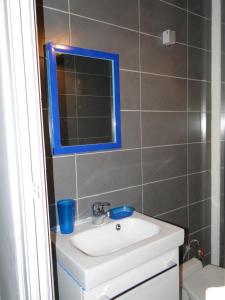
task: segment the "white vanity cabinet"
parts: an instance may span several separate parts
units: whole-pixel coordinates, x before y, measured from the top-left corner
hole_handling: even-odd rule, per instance
[[[138,213],[134,213],[134,215],[128,219],[123,221],[112,221],[96,230],[91,227],[91,223],[76,227],[77,231],[73,234],[65,236],[58,233],[52,233],[52,239],[53,247],[55,247],[57,276],[59,296],[60,300],[142,300],[179,300],[179,290],[178,247],[183,244],[184,237],[184,233],[183,229],[177,227],[158,220],[153,219]],[[110,238],[107,244],[96,244],[96,237],[104,233],[104,237],[103,241],[108,238],[105,232],[111,231]],[[131,244],[129,240],[133,237],[130,233],[138,235],[138,231],[135,233],[134,226],[140,226],[139,240]],[[123,232],[118,232],[118,241],[116,236],[112,231],[119,222]],[[116,245],[122,245],[120,250],[109,251]],[[154,229],[154,235],[146,237],[150,229]],[[80,238],[76,239],[76,247],[74,246],[75,236]],[[131,245],[123,247],[126,241]],[[79,235],[79,233],[85,233],[85,235]],[[93,242],[90,240],[93,235]],[[140,238],[144,234],[143,240]],[[123,240],[121,238],[126,235]]]
[[[66,270],[60,265],[57,266],[59,291],[59,300],[111,300],[115,299],[122,300],[147,300],[151,299],[158,300],[179,300],[179,281],[178,258],[178,253],[177,249],[175,249],[161,256],[156,259],[123,274],[90,290],[85,290],[77,283],[75,278]]]

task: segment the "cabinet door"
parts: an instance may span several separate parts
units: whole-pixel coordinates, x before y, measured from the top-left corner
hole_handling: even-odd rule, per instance
[[[166,272],[151,279],[131,290],[120,296],[114,298],[112,299],[121,300],[178,300],[179,298],[179,290],[178,271],[178,267],[176,267]]]

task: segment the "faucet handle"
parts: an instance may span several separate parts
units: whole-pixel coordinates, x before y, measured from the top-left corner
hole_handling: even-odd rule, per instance
[[[105,214],[104,208],[105,206],[109,206],[112,205],[108,202],[94,202],[92,205],[92,212],[94,216],[99,216]]]

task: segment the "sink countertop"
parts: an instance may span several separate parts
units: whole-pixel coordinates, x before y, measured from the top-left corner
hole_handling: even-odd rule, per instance
[[[96,286],[149,261],[183,244],[184,240],[184,230],[178,227],[136,212],[129,218],[136,218],[148,221],[160,227],[160,232],[153,236],[133,244],[127,247],[107,255],[94,257],[86,254],[74,247],[71,242],[71,238],[77,233],[96,227],[91,223],[91,219],[75,227],[75,233],[64,235],[59,232],[51,232],[51,238],[52,242],[56,247],[56,252],[57,262],[73,276],[82,288],[86,290],[96,287]],[[120,220],[113,220],[107,219],[107,223],[112,222],[116,224],[120,223]]]

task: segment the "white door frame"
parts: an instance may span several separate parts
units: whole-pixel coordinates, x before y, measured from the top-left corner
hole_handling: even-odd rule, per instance
[[[0,73],[5,75],[0,78],[3,88],[3,99],[0,101],[5,101],[6,105],[5,122],[7,130],[9,149],[10,154],[14,163],[9,166],[13,176],[10,177],[12,188],[18,195],[19,201],[13,202],[13,220],[8,220],[15,224],[14,227],[16,243],[15,255],[17,258],[17,267],[14,267],[18,273],[18,278],[20,290],[20,299],[27,300],[50,300],[54,298],[49,230],[48,210],[45,171],[45,160],[40,95],[40,88],[38,72],[38,60],[36,39],[37,35],[36,30],[36,20],[35,3],[31,0],[0,0],[0,30],[1,54],[2,62],[0,66]]]
[[[211,41],[212,45],[211,70],[211,116],[211,260],[212,264],[219,265],[220,251],[220,199],[221,193],[220,189],[221,181],[220,175],[221,165],[221,119],[221,0],[212,0],[212,31],[211,35],[212,37]]]

